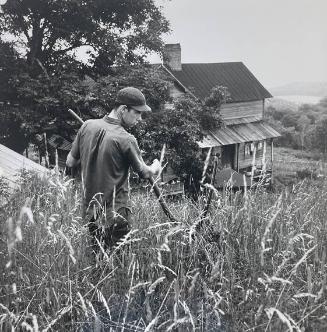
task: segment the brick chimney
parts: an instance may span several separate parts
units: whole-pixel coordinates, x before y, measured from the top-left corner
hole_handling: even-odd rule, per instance
[[[172,70],[176,71],[180,71],[182,70],[181,59],[181,47],[179,43],[175,44],[165,44],[164,49],[164,53],[163,64],[168,67]]]

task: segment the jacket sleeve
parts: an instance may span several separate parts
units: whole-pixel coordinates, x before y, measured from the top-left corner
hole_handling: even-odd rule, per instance
[[[87,124],[87,122],[85,122],[78,131],[78,132],[72,144],[72,147],[70,152],[73,158],[78,159],[80,159],[80,140],[82,133],[84,129]]]
[[[145,165],[137,142],[135,138],[135,137],[132,136],[128,141],[125,152],[125,156],[127,160],[131,167],[132,167],[133,171],[137,173],[142,177],[144,166]]]

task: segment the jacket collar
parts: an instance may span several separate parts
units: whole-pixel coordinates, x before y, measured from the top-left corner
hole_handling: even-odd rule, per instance
[[[118,119],[112,118],[107,115],[106,114],[103,118],[104,121],[108,123],[122,126],[122,124],[120,120]]]

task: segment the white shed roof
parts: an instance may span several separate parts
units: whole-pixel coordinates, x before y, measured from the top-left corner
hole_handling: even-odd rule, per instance
[[[8,181],[10,187],[13,188],[17,186],[17,174],[23,169],[29,171],[33,171],[42,175],[44,175],[48,170],[44,166],[40,165],[18,153],[0,144],[0,176],[4,178]]]

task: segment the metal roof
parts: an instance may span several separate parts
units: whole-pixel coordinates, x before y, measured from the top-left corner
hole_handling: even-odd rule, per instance
[[[13,188],[17,186],[18,179],[17,176],[22,169],[29,171],[34,171],[41,174],[45,174],[47,171],[47,169],[41,165],[36,163],[20,154],[0,144],[0,176],[4,177],[8,182],[10,187]]]
[[[203,138],[201,142],[198,142],[198,144],[200,148],[208,148],[213,147],[220,146],[215,138],[211,135],[207,133]]]
[[[271,98],[272,96],[262,85],[242,62],[228,62],[224,63],[198,63],[182,64],[182,71],[177,71],[171,70],[168,66],[168,71],[173,75],[177,82],[190,91],[197,97],[203,100],[207,97],[210,91],[214,86],[219,85],[227,87],[230,94],[231,94],[231,99],[227,102],[238,102],[260,100],[267,98]]]
[[[209,131],[205,133],[205,137],[202,141],[198,143],[201,148],[205,148],[215,146],[221,146],[240,143],[250,142],[257,141],[261,141],[265,139],[280,137],[281,135],[274,129],[267,124],[260,122],[254,122],[223,127],[216,130]]]

